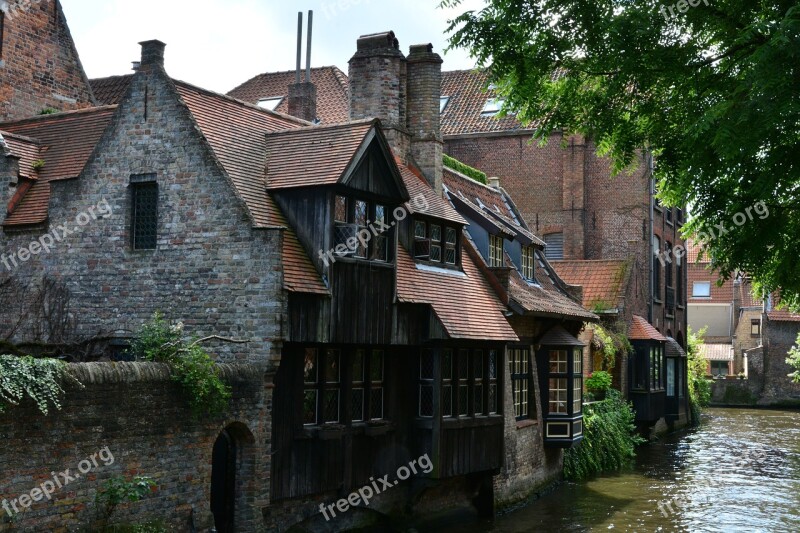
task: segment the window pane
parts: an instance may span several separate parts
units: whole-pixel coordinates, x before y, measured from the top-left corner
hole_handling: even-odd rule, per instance
[[[430,236],[431,240],[436,241],[441,241],[441,226],[433,224],[431,224],[430,229]]]
[[[432,261],[441,262],[442,259],[441,254],[441,246],[431,243],[430,250],[430,260]]]
[[[306,348],[304,359],[304,366],[303,370],[304,374],[304,383],[317,385],[318,377],[318,362],[317,349],[313,348]]]
[[[476,350],[474,353],[474,358],[473,375],[476,380],[481,380],[483,377],[483,363],[484,365],[483,350]]]
[[[334,390],[324,390],[324,421],[327,423],[339,421],[339,389]]]
[[[386,211],[386,207],[382,205],[376,204],[375,209],[375,223],[387,224]],[[383,227],[379,224],[376,224],[378,228]]]
[[[567,354],[566,350],[549,350],[550,373],[567,373]]]
[[[448,247],[445,251],[445,263],[450,264],[456,264],[456,251],[454,247]]]
[[[148,182],[146,183],[138,183],[133,185],[133,222],[132,226],[133,249],[155,249],[157,244],[157,219],[158,187],[156,182]]]
[[[370,394],[370,419],[374,420],[383,418],[383,387],[380,387],[371,389]]]
[[[442,370],[442,380],[448,380],[452,379],[453,375],[453,353],[452,349],[443,349]]]
[[[370,366],[370,378],[373,383],[383,381],[384,371],[384,354],[383,350],[372,350]]]
[[[352,391],[352,407],[351,412],[353,421],[364,421],[364,389],[360,388],[353,388]]]
[[[368,204],[364,201],[358,199],[355,203],[355,217],[354,222],[360,226],[365,226],[368,216]]]
[[[490,414],[494,414],[497,413],[497,384],[489,384],[489,397],[488,404],[489,402],[488,409]]]
[[[348,223],[347,210],[347,198],[343,196],[337,195],[335,198],[335,222]]]
[[[365,350],[361,349],[356,350],[353,356],[353,382],[359,383],[364,381],[364,370],[365,354]]]
[[[575,414],[579,413],[581,411],[582,399],[582,378],[578,377],[573,379],[573,400],[572,413]]]
[[[377,235],[372,238],[373,247],[372,252],[372,259],[380,261],[388,261],[388,245],[389,239],[384,235]]]
[[[326,349],[325,366],[325,379],[326,383],[333,383],[331,384],[339,383],[340,379],[340,353],[338,349]]]
[[[415,221],[415,237],[418,238],[426,238],[427,234],[426,233],[426,225],[424,221]]]
[[[468,407],[469,409],[468,400],[468,385],[460,385],[458,388],[458,395],[459,415],[464,416],[468,415]]]
[[[449,244],[456,244],[456,240],[457,236],[456,230],[453,228],[448,228],[450,227],[446,228],[446,242]]]
[[[425,417],[431,417],[433,413],[433,385],[420,385],[420,400],[419,398],[420,406],[420,416]]]
[[[695,297],[710,297],[710,282],[697,282],[697,281],[693,283],[693,287],[692,296]]]
[[[442,389],[442,416],[452,416],[453,414],[452,403],[453,399],[452,394],[452,385],[444,385]]]
[[[477,382],[474,387],[474,413],[477,415],[483,414],[484,410],[483,405],[483,385]]]
[[[497,375],[497,351],[492,349],[489,353],[489,379],[496,379]]]
[[[458,375],[459,379],[467,379],[469,375],[469,370],[468,366],[469,358],[469,350],[463,349],[459,350],[458,371]]]
[[[582,374],[582,360],[583,352],[581,348],[576,348],[573,352],[573,373],[578,374]]]
[[[567,378],[549,378],[549,412],[556,414],[567,414]]]
[[[303,410],[303,424],[315,424],[317,421],[316,417],[317,407],[317,391],[314,389],[308,389],[304,391]]]

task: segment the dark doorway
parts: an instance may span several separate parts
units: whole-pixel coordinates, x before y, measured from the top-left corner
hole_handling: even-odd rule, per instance
[[[214,518],[217,533],[233,533],[234,525],[236,473],[236,443],[226,429],[220,435],[214,445],[212,456],[211,499],[211,508]]]

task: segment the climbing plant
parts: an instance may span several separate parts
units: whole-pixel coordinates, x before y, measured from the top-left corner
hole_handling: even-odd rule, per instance
[[[64,393],[61,383],[64,379],[68,379],[83,387],[76,379],[67,373],[67,364],[62,361],[54,359],[36,359],[30,356],[19,357],[14,355],[0,355],[0,412],[4,411],[11,405],[17,405],[26,397],[32,399],[43,414],[47,415],[52,407],[61,408],[61,399]]]
[[[629,353],[632,349],[631,345],[626,335],[618,332],[608,330],[597,324],[592,326],[594,334],[593,339],[594,346],[599,349],[603,356],[602,365],[602,369],[609,370],[615,368],[617,356]]]
[[[485,173],[475,168],[465,164],[450,156],[443,154],[443,163],[446,167],[461,173],[480,183],[484,184],[484,185],[488,183],[487,176]]]
[[[183,324],[179,322],[174,324],[169,323],[160,313],[156,313],[150,321],[142,326],[131,346],[130,351],[135,357],[146,360],[165,363],[170,367],[172,380],[179,384],[186,395],[191,409],[195,416],[220,414],[227,408],[231,393],[231,388],[222,381],[217,366],[211,357],[200,345],[206,339],[186,340],[183,333]]]
[[[628,464],[635,456],[635,447],[645,441],[636,433],[635,414],[631,405],[625,401],[620,392],[614,389],[609,389],[605,400],[590,404],[584,407],[584,437],[582,442],[576,447],[566,451],[564,457],[564,477],[570,480],[580,480],[604,472],[619,470]]]

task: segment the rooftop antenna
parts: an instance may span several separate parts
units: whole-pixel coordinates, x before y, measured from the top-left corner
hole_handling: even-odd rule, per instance
[[[312,37],[313,15],[313,10],[308,10],[308,27],[306,57],[306,83],[311,83],[311,53]],[[298,61],[298,71],[299,69],[299,59]],[[299,83],[299,77],[298,80]]]
[[[302,44],[303,18],[303,14],[302,11],[298,13],[298,22],[297,45],[296,69],[295,82],[298,85],[301,81],[301,72],[302,50],[301,52]]]

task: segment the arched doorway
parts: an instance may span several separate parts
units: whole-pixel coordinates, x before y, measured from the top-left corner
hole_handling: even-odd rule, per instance
[[[236,490],[236,461],[237,451],[236,442],[227,429],[223,430],[214,444],[212,456],[211,495],[211,509],[214,517],[216,532],[221,533],[232,533],[234,529]]]

